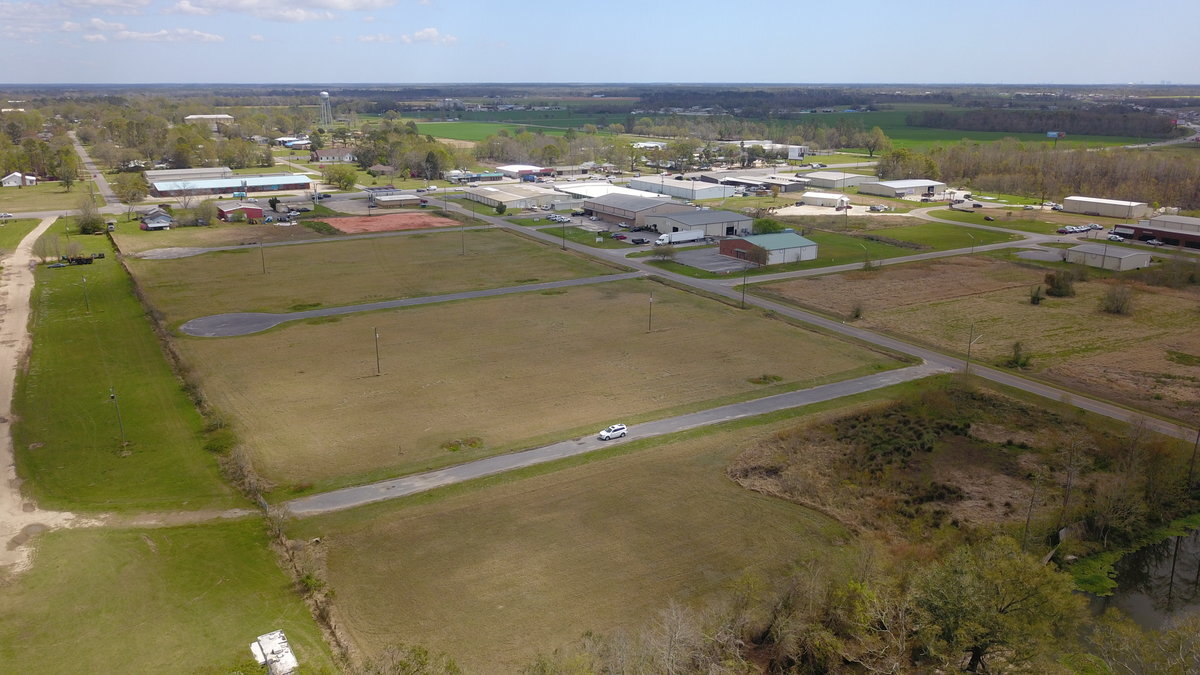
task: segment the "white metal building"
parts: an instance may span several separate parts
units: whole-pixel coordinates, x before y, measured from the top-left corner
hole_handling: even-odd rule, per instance
[[[743,214],[722,210],[695,210],[689,212],[649,215],[644,218],[644,224],[655,229],[658,233],[668,233],[677,231],[700,230],[710,237],[743,235],[750,232],[753,219]]]
[[[932,196],[943,192],[948,186],[944,183],[932,180],[920,179],[908,179],[904,180],[884,181],[871,181],[858,184],[858,193],[894,198],[902,198],[913,195],[920,196]]]
[[[554,170],[531,165],[515,164],[511,165],[499,166],[496,170],[510,178],[520,178],[525,175],[532,174],[552,174]]]
[[[629,183],[629,187],[636,189],[689,200],[719,199],[731,196],[736,192],[733,186],[715,184],[695,179],[679,180],[661,175],[650,177],[634,178]]]
[[[849,204],[849,198],[844,195],[831,193],[811,192],[804,192],[801,196],[801,200],[804,205],[834,207],[845,206]]]
[[[1151,253],[1115,246],[1108,246],[1101,244],[1084,244],[1065,250],[1065,258],[1067,262],[1086,265],[1110,270],[1119,271],[1144,268],[1150,265]]]
[[[877,178],[872,176],[834,171],[817,171],[804,174],[797,174],[798,177],[808,179],[812,187],[831,189],[843,189],[867,182],[876,182]]]
[[[611,194],[618,194],[649,198],[658,198],[659,194],[640,190],[636,190],[621,186],[614,185],[604,181],[599,182],[569,183],[555,184],[553,188],[574,198],[583,199],[593,198]]]
[[[516,209],[533,208],[554,203],[556,201],[565,201],[566,196],[551,189],[529,184],[512,185],[486,186],[474,188],[467,188],[464,192],[466,198],[492,207],[503,204],[509,209]]]
[[[1097,216],[1103,216],[1130,219],[1150,217],[1152,211],[1148,203],[1077,196],[1069,196],[1063,200],[1063,210],[1067,212]]]

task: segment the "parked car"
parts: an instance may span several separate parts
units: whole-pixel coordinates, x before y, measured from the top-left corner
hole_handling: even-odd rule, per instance
[[[301,207],[296,210],[303,213],[304,212],[311,212],[312,210],[311,208],[307,207]]]
[[[1103,226],[1097,223],[1089,223],[1086,227],[1091,230],[1102,230]]]
[[[874,212],[885,212],[889,208],[883,205],[876,204],[869,206],[869,211]]]
[[[582,210],[574,210],[571,212],[571,216],[582,216],[586,215],[586,212]]]
[[[649,240],[645,238],[639,238],[634,238],[630,240],[630,243],[636,245],[641,245],[648,244]]]
[[[316,196],[318,200],[322,200],[330,198],[332,195],[328,193],[320,193]]]
[[[1114,233],[1110,233],[1106,236],[1109,241],[1120,242],[1124,242],[1124,237]]]
[[[53,263],[47,266],[50,268],[63,268],[68,266],[67,264],[63,263]]]
[[[989,215],[990,216],[984,216],[984,220],[990,222],[996,221],[994,217]]]
[[[1074,233],[1074,230],[1068,226],[1064,226],[1057,229],[1057,234],[1067,234]]]
[[[8,219],[16,217],[11,213],[0,213],[0,219]]]
[[[630,227],[628,223],[622,222],[618,222],[618,227],[623,229],[627,229]]]
[[[973,209],[974,208],[983,208],[983,204],[976,202],[972,204]]]
[[[1155,238],[1153,238],[1146,241],[1145,243],[1152,246],[1162,246],[1163,242]]]
[[[1056,204],[1051,207],[1053,211],[1063,211],[1063,206],[1058,204]]]
[[[1033,210],[1036,208],[1032,205],[1026,205],[1022,207],[1025,210]]]
[[[589,219],[589,221],[597,221],[600,219],[596,216],[590,216]]]
[[[617,240],[625,240],[628,238],[627,235],[620,233],[612,233],[610,238]]]
[[[601,440],[609,440],[624,437],[627,433],[627,426],[624,424],[614,424],[599,432],[598,437]]]

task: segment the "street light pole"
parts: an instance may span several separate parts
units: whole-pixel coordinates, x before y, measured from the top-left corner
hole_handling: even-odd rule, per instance
[[[374,341],[376,361],[376,376],[380,376],[381,374],[380,352],[379,345],[379,332],[377,327],[373,327],[374,337]]]
[[[964,233],[971,239],[972,243],[970,249],[970,253],[973,254],[976,243],[976,239],[973,235],[969,233]]]
[[[647,333],[652,332],[653,305],[653,291],[650,292],[649,301],[648,326]]]
[[[90,314],[90,303],[88,293],[87,285],[87,281],[86,277],[82,277],[82,282],[83,292],[85,303],[85,310]]]
[[[858,244],[864,251],[864,259],[863,268],[866,269],[869,265],[869,253],[866,246],[860,243]]]
[[[114,387],[110,387],[110,400],[113,402],[119,427],[121,439],[121,446],[123,447],[127,444],[123,422],[119,406],[119,402]]]
[[[966,362],[964,374],[968,376],[970,372],[972,345],[984,336],[982,334],[974,337],[974,323],[972,322],[970,329],[969,341],[966,358]]]

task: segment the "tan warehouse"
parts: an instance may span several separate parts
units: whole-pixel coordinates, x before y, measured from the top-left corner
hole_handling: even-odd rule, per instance
[[[468,188],[464,192],[467,199],[481,203],[494,208],[503,203],[507,209],[520,209],[535,208],[542,205],[548,205],[558,201],[565,201],[570,199],[567,195],[545,188],[527,185],[509,185]]]
[[[1071,196],[1064,199],[1063,204],[1063,211],[1088,215],[1130,219],[1143,218],[1150,216],[1152,211],[1147,203],[1077,196]]]

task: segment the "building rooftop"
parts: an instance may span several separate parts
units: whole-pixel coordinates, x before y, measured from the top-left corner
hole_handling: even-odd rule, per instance
[[[1126,201],[1109,199],[1078,196],[1070,196],[1065,198],[1065,200],[1079,200],[1093,203],[1126,206],[1137,206],[1146,205],[1145,202]]]
[[[1100,244],[1083,244],[1067,249],[1071,251],[1117,258],[1126,258],[1139,255],[1150,255],[1149,251],[1140,251],[1118,246],[1107,246]]]
[[[636,212],[666,204],[679,203],[669,199],[651,198],[619,194],[608,194],[592,199],[587,202],[614,208]]]
[[[506,165],[497,167],[497,171],[508,172],[539,172],[543,170],[543,168],[538,166],[518,164],[511,165]]]
[[[298,184],[311,185],[312,179],[305,175],[299,174],[265,175],[254,175],[248,174],[229,178],[157,181],[153,182],[153,187],[157,191],[218,189],[244,187],[248,190],[252,190],[286,184]]]
[[[473,194],[502,202],[514,201],[531,198],[559,194],[555,191],[550,189],[532,185],[504,185],[500,186],[484,186],[465,189],[466,194]]]
[[[845,195],[834,193],[828,193],[808,191],[801,194],[802,199],[808,198],[825,199],[844,199],[848,201],[849,198]]]
[[[735,221],[751,221],[750,217],[743,214],[721,210],[696,210],[694,211],[667,214],[653,217],[661,217],[690,226],[705,225]]]
[[[777,250],[795,248],[809,246],[816,246],[816,243],[798,234],[784,232],[786,233],[778,233],[748,236],[741,238],[749,243],[767,250]]]
[[[860,174],[855,174],[837,171],[817,171],[801,175],[798,173],[798,177],[806,178],[810,180],[816,179],[823,180],[843,180],[849,177],[865,177]]]
[[[596,198],[604,195],[615,194],[648,198],[660,199],[659,194],[615,185],[603,182],[592,182],[555,184],[555,189],[570,195],[586,198]]]
[[[875,184],[897,189],[902,189],[920,187],[927,187],[945,184],[943,182],[925,179],[906,179],[904,180],[882,181],[872,181],[868,184]]]

